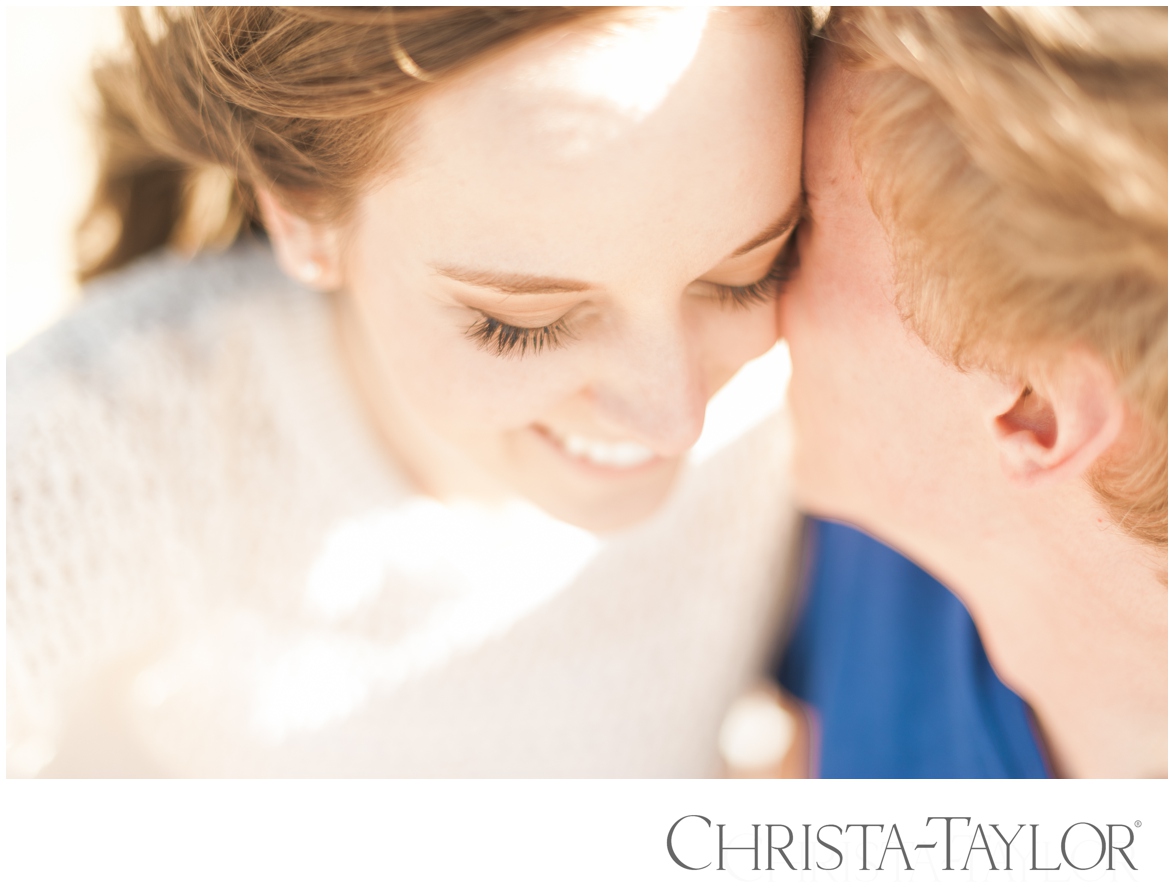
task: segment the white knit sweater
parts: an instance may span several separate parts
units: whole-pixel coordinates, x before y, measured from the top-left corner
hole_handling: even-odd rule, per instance
[[[635,530],[600,538],[550,519],[527,506],[496,508],[440,503],[414,493],[381,448],[343,374],[327,298],[306,291],[279,275],[266,248],[254,246],[189,263],[159,255],[100,283],[77,312],[8,361],[7,647],[8,773],[209,776],[705,776],[717,772],[717,728],[729,702],[761,668],[777,632],[795,525],[785,482],[787,429],[777,409],[746,434],[691,462],[663,512]]]

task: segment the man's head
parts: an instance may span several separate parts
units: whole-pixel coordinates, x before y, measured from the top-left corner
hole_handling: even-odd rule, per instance
[[[1166,10],[1090,10],[870,9],[849,11],[833,22],[810,79],[805,161],[811,220],[800,234],[800,262],[781,304],[781,328],[791,345],[794,368],[791,397],[797,427],[796,482],[808,509],[862,525],[931,563],[945,564],[967,544],[1012,533],[1030,536],[1078,521],[1096,522],[1164,552],[1167,536],[1167,387]]]

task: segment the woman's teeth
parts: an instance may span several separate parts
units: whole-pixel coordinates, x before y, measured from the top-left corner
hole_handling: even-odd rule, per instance
[[[650,449],[635,442],[602,442],[571,434],[566,436],[558,436],[557,439],[565,451],[571,456],[602,467],[618,469],[628,469],[643,465],[653,460],[657,455]]]

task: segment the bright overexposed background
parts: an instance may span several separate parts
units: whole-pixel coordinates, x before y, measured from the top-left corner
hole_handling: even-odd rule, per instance
[[[6,183],[5,352],[11,352],[61,315],[78,297],[72,246],[72,232],[86,205],[96,169],[94,145],[87,121],[96,104],[88,73],[95,53],[117,51],[121,33],[115,7],[10,8],[5,9],[6,125]]]

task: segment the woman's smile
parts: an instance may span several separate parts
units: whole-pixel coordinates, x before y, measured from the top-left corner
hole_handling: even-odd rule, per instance
[[[653,450],[642,444],[631,440],[609,440],[573,433],[562,433],[535,423],[533,428],[571,462],[585,469],[627,473],[643,470],[662,460]]]

